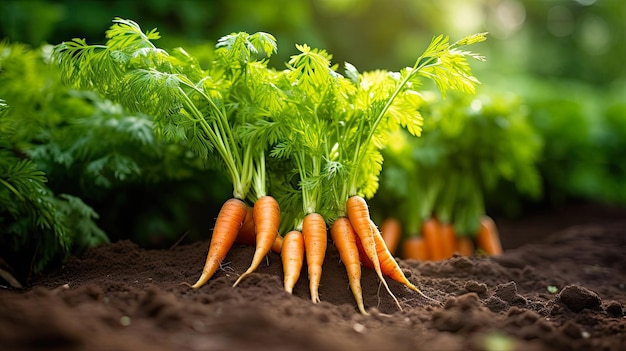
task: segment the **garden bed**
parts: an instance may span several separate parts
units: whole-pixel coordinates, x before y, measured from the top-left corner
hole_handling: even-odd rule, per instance
[[[36,279],[23,291],[0,287],[0,349],[9,350],[45,349],[50,350],[370,350],[626,350],[626,254],[626,211],[585,204],[527,216],[522,220],[498,220],[506,252],[498,258],[456,256],[445,261],[423,263],[401,260],[400,264],[412,281],[427,295],[441,302],[439,306],[392,281],[388,283],[404,309],[400,312],[370,269],[364,269],[362,280],[365,303],[369,316],[359,314],[348,286],[346,273],[333,246],[329,245],[320,288],[321,304],[310,303],[305,268],[292,296],[282,290],[282,271],[279,256],[271,252],[266,263],[234,289],[230,286],[249,265],[254,249],[246,246],[235,246],[226,258],[222,268],[208,284],[197,290],[190,289],[184,282],[193,283],[198,277],[205,259],[208,241],[174,247],[168,250],[145,250],[126,240],[97,247],[70,261],[57,273]]]

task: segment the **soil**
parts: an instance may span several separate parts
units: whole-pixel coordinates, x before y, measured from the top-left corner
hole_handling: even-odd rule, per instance
[[[367,316],[358,313],[336,250],[330,244],[324,266],[320,290],[322,302],[315,305],[310,301],[305,267],[292,296],[282,290],[282,270],[279,256],[272,253],[260,269],[233,288],[232,283],[247,268],[253,254],[253,247],[236,245],[229,253],[220,271],[201,289],[191,289],[182,282],[196,282],[206,256],[208,240],[165,250],[148,250],[128,241],[121,241],[91,249],[82,256],[71,260],[57,273],[38,278],[23,290],[0,287],[0,350],[7,350],[319,350],[485,350],[489,351],[580,350],[626,350],[626,210],[584,204],[525,216],[522,220],[497,220],[506,252],[498,257],[456,257],[436,262],[398,261],[410,280],[439,304],[423,298],[396,282],[388,280],[389,286],[402,305],[400,310],[379,283],[373,271],[364,268],[362,280]]]

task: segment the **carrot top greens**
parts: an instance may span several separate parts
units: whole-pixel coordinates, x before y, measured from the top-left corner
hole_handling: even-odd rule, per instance
[[[451,44],[446,36],[435,37],[413,65],[396,72],[381,70],[361,73],[352,65],[346,62],[343,76],[338,72],[328,52],[302,44],[296,45],[297,51],[280,71],[267,67],[268,60],[277,49],[275,38],[267,33],[233,33],[218,40],[215,52],[208,67],[201,67],[200,62],[181,47],[167,52],[152,43],[161,36],[155,29],[143,32],[137,23],[117,17],[106,34],[107,42],[103,45],[90,45],[80,38],[55,46],[54,57],[61,68],[65,81],[82,88],[93,89],[127,107],[154,115],[157,134],[164,138],[184,142],[203,159],[216,161],[231,178],[234,197],[254,201],[271,190],[283,207],[284,229],[299,228],[304,214],[319,212],[329,221],[345,214],[345,202],[350,195],[374,196],[383,162],[381,150],[389,141],[389,134],[403,127],[416,137],[421,133],[422,117],[418,110],[424,102],[418,90],[422,78],[433,79],[443,95],[449,89],[472,93],[478,81],[472,76],[467,57],[483,60],[482,56],[463,50],[465,46],[486,40],[485,33],[472,35]]]
[[[264,145],[244,141],[237,129],[246,123],[259,116],[254,109],[238,108],[242,104],[259,104],[262,100],[259,93],[267,76],[264,57],[269,57],[276,49],[274,37],[266,33],[249,34],[245,33],[232,34],[224,37],[218,42],[214,60],[208,69],[203,69],[197,60],[180,47],[169,52],[155,46],[152,41],[161,38],[155,29],[143,33],[137,22],[116,18],[106,34],[107,41],[105,45],[88,45],[84,39],[75,39],[55,47],[54,56],[62,71],[64,80],[77,87],[95,90],[129,108],[154,115],[157,134],[165,138],[178,141],[182,140],[201,158],[218,158],[232,181],[234,198],[246,199],[255,178],[255,196],[264,193],[263,157],[261,156]]]

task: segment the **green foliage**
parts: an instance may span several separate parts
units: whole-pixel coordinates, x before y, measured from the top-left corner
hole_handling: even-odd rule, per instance
[[[32,269],[37,273],[53,262],[58,262],[70,254],[80,253],[83,249],[108,240],[103,228],[116,237],[133,237],[137,242],[148,243],[146,237],[158,232],[168,236],[180,235],[181,227],[190,228],[191,214],[172,209],[176,207],[184,208],[212,196],[220,196],[218,177],[214,177],[216,186],[194,187],[176,182],[202,176],[212,160],[203,161],[176,142],[165,143],[155,135],[153,117],[140,113],[130,113],[117,104],[99,97],[95,92],[71,89],[61,84],[61,72],[54,66],[49,65],[52,47],[46,46],[33,50],[22,44],[5,42],[0,43],[0,94],[6,101],[4,115],[0,119],[0,227],[0,255],[23,274],[28,274],[31,259],[35,263]],[[134,217],[153,223],[164,214],[172,217],[166,229],[153,227],[136,229],[118,222],[129,219],[123,208],[134,208]],[[141,198],[126,197],[124,205],[118,202],[127,194],[140,193],[139,189],[152,186],[156,187],[150,195],[143,194]],[[159,204],[165,188],[178,193],[178,197],[170,197],[164,206]],[[149,196],[153,199],[152,203],[144,203],[142,198]],[[102,212],[106,215],[100,223],[96,223]],[[161,207],[157,213],[153,207]]]
[[[543,142],[541,137],[529,122],[527,110],[518,97],[494,93],[475,97],[454,94],[443,100],[434,99],[434,95],[429,95],[422,113],[426,116],[422,138],[409,140],[402,133],[395,136],[396,144],[385,150],[386,162],[382,177],[382,192],[375,200],[377,207],[390,207],[393,202],[401,202],[398,213],[385,213],[402,218],[409,234],[418,234],[422,220],[434,216],[445,223],[453,223],[458,235],[472,235],[477,231],[479,219],[486,211],[485,199],[496,198],[499,206],[509,211],[518,211],[516,200],[522,196],[537,198],[541,193],[541,179],[538,168]]]
[[[54,259],[62,258],[73,250],[79,250],[95,244],[107,241],[106,235],[94,223],[98,216],[93,210],[79,199],[68,195],[55,196],[46,185],[47,180],[44,174],[32,160],[19,156],[13,146],[7,142],[9,134],[5,128],[0,131],[0,145],[0,228],[1,256],[32,251],[34,265],[32,270],[39,272]],[[11,118],[10,111],[5,110],[0,113],[0,119]]]
[[[323,50],[312,49],[306,44],[296,46],[300,53],[292,56],[283,72],[267,68],[267,60],[277,49],[275,38],[267,33],[233,33],[218,40],[212,63],[205,70],[183,49],[168,51],[155,47],[152,41],[161,37],[155,29],[144,33],[135,21],[116,18],[106,34],[107,42],[103,45],[90,45],[78,38],[54,48],[54,57],[66,81],[80,88],[94,89],[125,106],[154,115],[158,134],[182,142],[202,157],[218,156],[233,185],[235,197],[252,201],[267,192],[266,153],[292,163],[297,172],[296,184],[302,191],[303,213],[319,211],[331,218],[343,207],[348,195],[360,193],[370,197],[375,193],[382,164],[380,149],[387,141],[389,132],[404,126],[414,134],[420,134],[421,117],[417,111],[421,100],[413,87],[419,86],[418,74],[435,80],[442,90],[451,89],[472,92],[477,81],[471,74],[465,57],[483,58],[460,48],[485,40],[485,34],[470,36],[452,44],[444,36],[436,37],[414,66],[398,73],[380,71],[362,74],[348,64],[348,79],[341,76],[331,64],[332,56]],[[327,189],[337,196],[333,203],[328,196],[323,202],[322,195]],[[276,194],[279,201],[286,197],[282,194]],[[276,186],[289,194],[286,187]]]
[[[539,165],[546,191],[544,202],[550,205],[559,205],[571,199],[586,199],[618,204],[626,204],[626,191],[623,184],[623,180],[626,173],[621,161],[621,150],[624,146],[624,127],[626,123],[626,110],[624,109],[623,86],[616,84],[613,89],[597,90],[585,84],[576,84],[572,82],[538,82],[531,80],[519,80],[519,87],[527,96],[530,121],[537,130],[543,135],[546,142],[541,161]]]

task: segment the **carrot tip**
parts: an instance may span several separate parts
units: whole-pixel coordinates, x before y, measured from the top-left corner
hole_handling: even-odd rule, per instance
[[[195,289],[199,288],[205,284],[209,280],[210,276],[203,272],[202,274],[196,283],[192,285],[190,285],[190,287]]]
[[[234,283],[232,287],[236,287],[243,279],[251,273],[251,271],[246,271],[248,272],[243,273]]]

